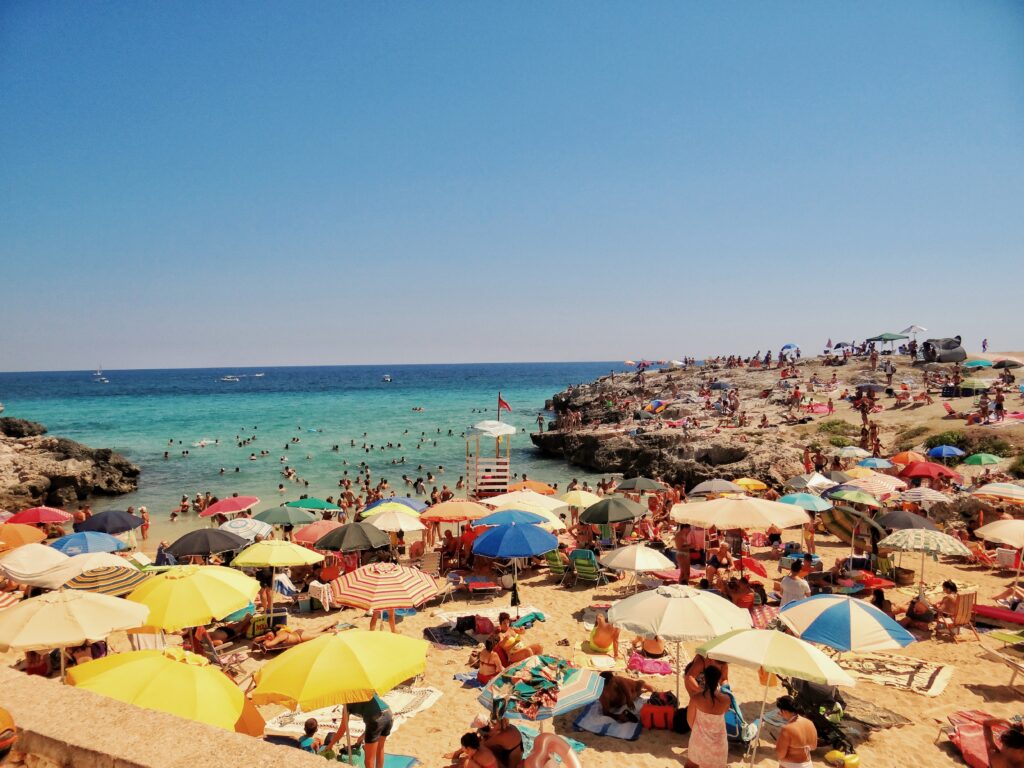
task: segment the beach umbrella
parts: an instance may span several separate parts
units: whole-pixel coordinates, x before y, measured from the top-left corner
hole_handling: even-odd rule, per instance
[[[397,532],[401,531],[406,533],[425,530],[426,526],[417,518],[403,513],[392,511],[388,511],[377,515],[372,516],[367,522],[380,530],[387,532]]]
[[[695,524],[706,528],[714,526],[722,530],[740,528],[766,529],[773,525],[782,528],[801,526],[809,521],[807,514],[800,506],[743,496],[738,498],[722,498],[701,503],[679,504],[673,506],[670,517],[677,522]]]
[[[636,492],[657,492],[664,491],[666,487],[663,483],[642,476],[638,476],[624,480],[618,483],[615,488],[616,493],[629,491]]]
[[[502,512],[514,510],[533,514],[542,518],[542,522],[537,523],[541,527],[551,532],[567,530],[567,527],[563,519],[553,512],[529,503],[523,503],[516,505],[503,506],[496,509],[495,512]],[[563,511],[562,515],[566,515]]]
[[[363,566],[339,577],[336,598],[341,604],[370,611],[415,607],[437,595],[437,586],[433,578],[421,570],[390,563],[375,563]]]
[[[911,334],[916,336],[917,333],[922,333],[927,332],[927,328],[920,326],[921,325],[912,324],[906,328],[901,331],[902,334]]]
[[[523,504],[527,504],[554,512],[563,511],[567,505],[564,501],[553,497],[540,494],[530,490],[521,490],[487,498],[485,503],[494,507],[512,506],[518,508]]]
[[[328,533],[340,527],[344,524],[335,520],[321,520],[301,527],[292,532],[292,540],[297,543],[313,545]]]
[[[832,488],[826,493],[829,498],[842,500],[850,503],[859,504],[875,508],[880,508],[881,504],[874,496],[856,487],[847,485],[841,487],[837,490]]]
[[[128,601],[148,606],[150,613],[144,625],[172,632],[187,628],[207,625],[245,607],[254,600],[260,589],[258,582],[240,571],[225,567],[188,565],[173,567],[148,579],[127,596]]]
[[[600,501],[602,498],[591,492],[580,490],[572,490],[558,497],[566,505],[580,509],[585,509]]]
[[[924,462],[928,460],[923,454],[913,451],[903,451],[892,456],[891,460],[894,464],[898,464],[906,466],[918,462]]]
[[[885,536],[886,531],[874,521],[872,517],[847,506],[837,506],[819,513],[819,517],[827,530],[842,540],[850,543],[852,548],[858,546],[868,551],[871,547],[871,540],[868,531],[869,526],[874,527],[880,537]]]
[[[1024,367],[1024,364],[1017,360],[1011,359],[1000,359],[995,362],[992,367],[996,369],[1014,369]]]
[[[876,475],[873,477],[851,480],[845,485],[850,488],[854,488],[862,490],[878,499],[883,500],[895,495],[907,487],[906,483],[896,478],[891,478],[881,475]],[[890,482],[893,480],[897,482]]]
[[[785,484],[788,488],[800,491],[807,491],[815,493],[820,493],[837,484],[824,475],[816,472],[795,476],[788,479]]]
[[[425,669],[427,644],[424,640],[387,632],[370,632],[359,628],[343,632],[324,635],[289,648],[262,666],[254,675],[256,685],[252,693],[252,701],[258,705],[275,703],[307,712],[318,708],[369,701],[375,695],[383,695],[399,684],[423,673]]]
[[[323,499],[308,497],[306,498],[287,502],[284,506],[291,508],[300,509],[310,511],[342,511],[339,506]]]
[[[867,451],[857,446],[852,445],[841,448],[836,454],[841,458],[849,458],[860,459],[869,457],[871,454]]]
[[[796,637],[774,630],[738,629],[715,638],[697,648],[698,653],[708,658],[752,668],[762,669],[766,672],[828,685],[854,686],[856,681],[834,661],[812,645]],[[751,752],[750,765],[754,764],[759,743],[760,728],[764,721],[764,712],[768,691],[766,684],[758,721],[758,734]]]
[[[371,550],[390,546],[390,538],[380,529],[367,522],[358,522],[344,525],[329,532],[315,543],[316,549],[345,552],[354,552]]]
[[[547,521],[545,517],[531,512],[509,508],[501,511],[496,511],[475,521],[475,525],[486,526],[494,526],[510,524],[539,524]]]
[[[988,453],[977,453],[967,457],[964,462],[965,464],[975,466],[981,466],[997,464],[1002,460],[1001,457]]]
[[[242,711],[245,699],[243,693],[229,677],[202,657],[174,646],[159,650],[141,650],[109,655],[71,668],[68,673],[69,682],[76,687],[143,708],[164,712],[187,719],[233,731]]]
[[[254,543],[239,552],[232,562],[232,566],[236,568],[277,568],[295,566],[310,565],[321,562],[325,559],[324,555],[302,546],[288,541],[276,540],[267,540]]]
[[[573,667],[563,660],[548,656],[541,655],[531,657],[507,667],[488,683],[478,697],[478,702],[489,711],[493,711],[494,701],[506,701],[504,716],[509,719],[541,721],[568,713],[597,701],[603,689],[604,680],[598,673],[585,669]],[[542,679],[555,683],[556,699],[550,706],[540,706],[534,713],[527,702],[523,702],[517,689],[518,680],[524,678]],[[527,712],[520,711],[521,702]]]
[[[273,526],[262,521],[251,518],[241,517],[237,517],[227,521],[219,526],[220,530],[229,532],[249,541],[253,541],[258,537],[268,537],[272,535],[273,531]]]
[[[62,510],[56,508],[44,506],[40,506],[24,510],[13,515],[7,521],[8,523],[33,525],[54,523],[59,524],[66,522],[72,518],[72,515]]]
[[[960,385],[962,389],[970,389],[977,390],[990,388],[995,380],[987,380],[975,378],[967,378]]]
[[[702,482],[697,485],[690,491],[690,495],[722,494],[727,493],[743,493],[745,492],[743,487],[727,480],[717,478]]]
[[[511,523],[494,527],[477,536],[472,545],[473,552],[482,556],[492,558],[522,558],[538,556],[557,549],[558,541],[556,537],[536,525]]]
[[[617,497],[608,497],[584,510],[579,517],[580,522],[593,525],[600,525],[634,521],[646,514],[647,509],[641,505],[629,499]]]
[[[20,524],[2,523],[0,527],[0,553],[30,544],[38,543],[46,540],[46,533],[32,526]]]
[[[421,522],[459,522],[475,520],[490,513],[490,509],[478,503],[466,500],[451,500],[428,507],[420,516]],[[492,501],[501,497],[492,497]]]
[[[994,363],[988,360],[976,359],[975,360],[971,360],[963,364],[963,367],[968,369],[985,368],[992,368]]]
[[[928,507],[936,503],[947,503],[952,500],[946,495],[933,489],[921,486],[923,487],[912,488],[900,494],[898,498],[899,501],[914,503],[924,507]]]
[[[920,529],[939,530],[934,522],[923,516],[907,510],[894,510],[875,518],[876,523],[886,529],[891,530]]]
[[[613,550],[604,554],[599,558],[602,565],[609,569],[634,573],[667,570],[675,569],[675,564],[661,552],[650,548],[642,544],[633,544]],[[639,585],[634,576],[634,592],[638,589]]]
[[[762,491],[768,488],[767,484],[757,479],[747,477],[743,477],[732,481],[736,484],[739,485],[746,491]]]
[[[906,339],[909,337],[903,334],[898,334],[887,332],[865,340],[869,342],[883,342],[883,343]]]
[[[317,516],[312,511],[284,506],[264,510],[254,515],[252,519],[272,525],[286,525],[299,526],[309,524],[318,520]]]
[[[858,462],[858,466],[873,469],[887,469],[893,467],[893,463],[887,459],[870,456]]]
[[[965,455],[964,451],[954,446],[948,445],[940,445],[930,449],[927,454],[932,458],[940,458],[944,459],[949,458],[957,458]]]
[[[127,595],[154,574],[150,572],[144,572],[130,565],[115,566],[111,565],[88,569],[64,583],[63,587],[119,597]]]
[[[984,540],[1007,545],[1018,550],[1024,550],[1024,520],[1016,519],[998,520],[980,527],[974,531],[975,536]],[[1022,557],[1019,553],[1017,560],[1017,567],[1014,582],[1015,587],[1019,581]]]
[[[70,557],[61,552],[38,542],[32,542],[20,546],[14,550],[5,550],[0,553],[0,572],[7,574],[11,579],[18,583],[25,583],[26,578],[44,571],[51,570],[68,562]],[[0,526],[1,532],[4,526]]]
[[[1011,483],[989,483],[971,491],[971,495],[979,498],[1014,504],[1024,504],[1024,487],[1019,486]],[[0,526],[0,535],[2,535],[3,526]]]
[[[924,577],[925,555],[931,555],[934,559],[940,554],[952,556],[970,556],[970,552],[961,541],[936,530],[931,530],[917,528],[898,530],[878,542],[878,549],[888,549],[906,552],[921,552],[921,584],[922,590],[924,585]]]
[[[531,480],[524,480],[507,486],[511,492],[529,490],[544,496],[553,496],[557,492],[555,488],[542,482]]]
[[[644,636],[656,636],[676,644],[676,693],[679,697],[679,682],[682,666],[680,656],[680,642],[704,641],[733,630],[750,627],[752,623],[749,611],[738,607],[730,601],[712,592],[699,590],[683,585],[670,585],[642,592],[614,603],[608,613],[608,621],[614,625]]]
[[[91,531],[96,531],[114,535],[124,533],[139,527],[144,523],[141,518],[125,511],[115,510],[108,510],[96,514],[86,520],[74,523],[73,527],[76,532]]]
[[[827,491],[839,484],[844,484],[856,478],[854,476],[842,471],[829,471],[829,477],[832,482],[832,486],[821,493],[827,493]]]
[[[112,632],[137,627],[145,623],[150,611],[146,606],[131,603],[123,599],[83,591],[57,590],[24,600],[0,614],[0,652],[61,649],[61,676],[63,680],[65,663],[63,649],[106,639]]]
[[[422,512],[428,508],[428,505],[422,501],[408,497],[396,496],[375,501],[367,505],[363,510],[364,514],[370,510],[381,504],[388,503],[397,503],[402,504],[417,512]]]
[[[219,528],[205,528],[188,532],[169,545],[165,550],[170,554],[179,559],[191,556],[200,556],[204,557],[217,553],[228,552],[241,549],[247,545],[247,540],[236,534]]]
[[[865,466],[857,465],[845,471],[846,478],[851,479],[859,479],[871,477],[878,474],[871,469]],[[842,481],[847,483],[847,480]]]
[[[81,554],[101,552],[116,552],[127,548],[126,544],[119,539],[106,533],[89,531],[69,534],[61,537],[50,543],[50,547],[69,556]]]
[[[260,498],[253,496],[235,496],[223,499],[214,503],[199,513],[199,517],[211,517],[218,514],[224,515],[228,515],[246,511],[260,503]]]
[[[376,505],[372,508],[363,510],[361,514],[362,518],[367,519],[377,515],[389,512],[394,512],[415,518],[419,518],[419,513],[415,510],[407,505],[398,502],[386,501]]]
[[[833,504],[827,500],[813,494],[807,493],[786,494],[778,500],[781,503],[794,505],[810,512],[820,512],[832,508]]]
[[[927,461],[913,463],[905,467],[900,473],[900,478],[917,478],[928,479],[949,478],[959,482],[963,479],[960,474],[942,465]]]
[[[882,611],[867,601],[836,594],[818,594],[788,604],[779,612],[779,619],[801,639],[830,647],[840,651],[871,652],[902,648],[915,641],[914,636]]]

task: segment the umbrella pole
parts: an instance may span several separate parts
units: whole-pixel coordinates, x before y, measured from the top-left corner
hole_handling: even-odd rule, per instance
[[[919,587],[919,597],[924,595],[925,591],[924,571],[925,565],[925,552],[922,548],[921,563],[921,569]]]
[[[348,753],[348,761],[346,762],[352,763],[352,748],[350,727],[346,727],[346,745]],[[342,704],[342,716],[343,722],[348,712],[347,704]]]
[[[1021,570],[1022,560],[1024,560],[1024,550],[1018,550],[1017,557],[1017,567],[1015,575],[1014,586],[1015,591],[1019,581]]]
[[[61,647],[59,650],[60,654],[60,677],[62,685],[66,685],[66,675],[65,677],[66,669],[65,648]]]
[[[755,735],[753,747],[751,753],[750,766],[752,767],[754,764],[759,745],[760,735],[762,727],[768,692],[769,688],[766,682],[757,725],[757,731]]]
[[[513,558],[514,582],[513,592],[518,597],[518,558]],[[517,615],[516,614],[517,621],[520,617],[520,606],[518,603],[516,607]],[[516,602],[521,603],[521,599]]]
[[[676,641],[676,695],[677,705],[680,700],[680,687],[681,665],[680,651],[681,645],[680,641]]]

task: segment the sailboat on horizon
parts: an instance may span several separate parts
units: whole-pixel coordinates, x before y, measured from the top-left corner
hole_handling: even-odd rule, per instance
[[[99,364],[97,368],[93,374],[93,379],[95,383],[101,383],[105,384],[110,382],[109,381],[103,374],[102,364]]]

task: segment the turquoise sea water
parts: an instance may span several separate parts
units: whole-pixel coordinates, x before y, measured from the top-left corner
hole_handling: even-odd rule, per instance
[[[355,477],[360,460],[369,463],[375,480],[384,476],[399,493],[405,492],[401,474],[426,477],[427,470],[452,488],[465,470],[465,440],[459,435],[478,420],[495,418],[498,390],[514,409],[501,417],[522,430],[512,440],[513,471],[542,481],[564,483],[571,477],[598,479],[565,464],[540,457],[525,432],[536,430],[536,419],[547,398],[568,385],[591,380],[622,365],[611,363],[555,363],[547,364],[496,364],[105,371],[109,383],[99,383],[91,372],[0,373],[0,401],[6,405],[5,415],[40,421],[54,434],[71,438],[93,447],[112,447],[143,468],[138,492],[126,496],[94,499],[93,510],[147,505],[157,530],[182,495],[208,491],[221,498],[237,492],[261,497],[259,510],[305,494],[321,497],[337,494],[337,482],[346,470]],[[283,457],[310,486],[286,482],[281,475]],[[257,437],[254,443],[238,448],[236,437]],[[250,462],[250,453],[268,450],[270,455]],[[226,374],[239,376],[238,382],[219,381]],[[203,440],[220,442],[200,448],[194,445]],[[276,490],[282,481],[287,488],[283,495]],[[375,446],[371,452],[363,449],[364,442]],[[379,451],[389,441],[396,447]],[[404,456],[405,465],[391,464]],[[381,382],[390,373],[392,383]]]

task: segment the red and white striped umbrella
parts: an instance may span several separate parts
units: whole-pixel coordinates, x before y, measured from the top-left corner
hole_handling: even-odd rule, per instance
[[[437,586],[431,577],[419,570],[388,563],[373,563],[359,568],[340,577],[337,598],[341,604],[368,610],[415,607],[436,595]]]
[[[218,514],[222,514],[226,515],[246,511],[260,503],[260,498],[253,496],[236,496],[223,499],[213,504],[200,513],[200,517],[210,517]]]
[[[903,480],[887,475],[877,473],[869,477],[851,480],[847,484],[861,489],[879,499],[885,499],[895,495],[906,488],[907,484]]]
[[[72,516],[71,514],[60,509],[46,506],[40,506],[21,511],[10,517],[7,521],[9,523],[18,523],[31,525],[49,523],[63,523],[71,520]]]

